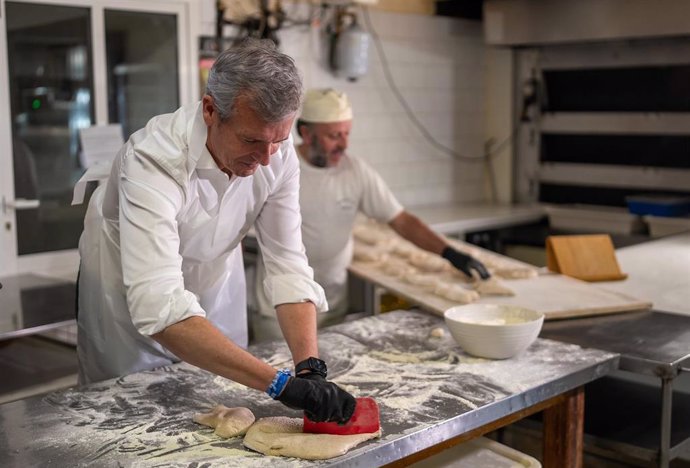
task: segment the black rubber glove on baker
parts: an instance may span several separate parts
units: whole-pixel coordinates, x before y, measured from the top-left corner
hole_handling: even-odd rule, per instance
[[[300,374],[296,377],[290,377],[284,389],[276,399],[290,408],[304,410],[309,419],[315,422],[332,422],[345,423],[352,417],[356,404],[355,398],[332,382],[328,382],[321,375],[308,373]]]
[[[441,256],[446,259],[456,268],[461,271],[470,278],[474,278],[473,271],[476,271],[483,280],[487,279],[491,276],[486,268],[482,263],[470,256],[460,252],[449,246],[444,249]]]

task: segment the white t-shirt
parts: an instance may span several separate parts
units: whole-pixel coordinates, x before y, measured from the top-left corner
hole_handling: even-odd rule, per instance
[[[353,248],[352,231],[357,213],[360,212],[381,222],[388,223],[404,210],[379,174],[362,160],[348,155],[343,157],[336,167],[322,168],[313,166],[300,157],[300,205],[302,216],[302,236],[310,266],[314,269],[314,280],[324,288],[330,311],[334,313],[343,313],[347,307],[347,269],[352,259]],[[261,292],[261,283],[264,277],[263,266],[259,261],[257,287],[257,301],[262,315],[275,315],[274,307]]]

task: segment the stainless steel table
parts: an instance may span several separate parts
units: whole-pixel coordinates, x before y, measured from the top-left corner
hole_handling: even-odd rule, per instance
[[[317,462],[263,456],[243,448],[240,438],[221,440],[208,429],[192,423],[192,415],[217,403],[250,408],[258,418],[271,415],[300,416],[262,394],[183,363],[76,389],[57,392],[42,398],[27,399],[0,406],[0,456],[8,466],[162,466],[291,466],[314,465],[345,466],[379,466],[477,436],[544,408],[548,427],[545,466],[577,466],[581,462],[582,386],[613,371],[618,365],[618,354],[547,340],[539,339],[523,354],[510,360],[483,360],[463,354],[446,331],[442,338],[431,338],[430,330],[445,326],[440,318],[413,311],[398,311],[350,322],[323,330],[319,337],[322,356],[329,362],[330,378],[358,396],[373,396],[380,405],[383,435],[379,440],[369,441],[338,458]],[[290,365],[289,351],[283,342],[269,342],[250,349],[276,367]]]
[[[675,445],[672,441],[673,383],[680,373],[690,371],[690,316],[656,311],[647,311],[617,315],[558,321],[545,323],[540,336],[547,338],[605,350],[620,353],[620,370],[659,377],[661,384],[660,437],[655,447],[629,447],[627,443],[622,445],[612,444],[612,448],[628,454],[638,453],[640,457],[656,462],[659,466],[668,467],[670,460],[674,458],[685,448],[690,446],[690,437],[675,437]],[[676,424],[677,431],[690,435],[687,413]],[[624,399],[627,393],[632,392],[629,387],[613,398]],[[631,436],[630,423],[620,422],[626,426],[623,430]],[[637,408],[640,413],[644,408]]]
[[[75,323],[75,284],[72,282],[31,274],[0,278],[0,282],[3,286],[0,290],[0,340],[14,338],[42,332],[52,329]]]

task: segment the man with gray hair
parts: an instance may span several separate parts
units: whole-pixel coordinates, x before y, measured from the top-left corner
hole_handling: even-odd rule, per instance
[[[145,127],[132,135],[115,158],[108,182],[97,189],[90,202],[80,243],[81,264],[79,285],[78,352],[82,384],[183,361],[263,392],[293,408],[302,409],[315,421],[348,421],[354,410],[354,397],[326,380],[326,364],[317,358],[316,313],[327,307],[323,290],[314,280],[305,255],[300,234],[299,165],[289,133],[301,99],[302,82],[292,59],[276,50],[270,41],[249,40],[219,55],[210,73],[206,92],[201,102],[151,119]],[[295,363],[295,375],[288,369],[278,370],[247,352],[246,290],[240,241],[253,224],[264,256],[267,294],[276,307],[277,317]]]

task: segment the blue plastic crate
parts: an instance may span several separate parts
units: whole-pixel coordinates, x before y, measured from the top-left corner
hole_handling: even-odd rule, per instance
[[[690,197],[653,196],[649,195],[627,196],[626,200],[630,213],[641,215],[649,215],[671,217],[685,216],[690,213]]]

